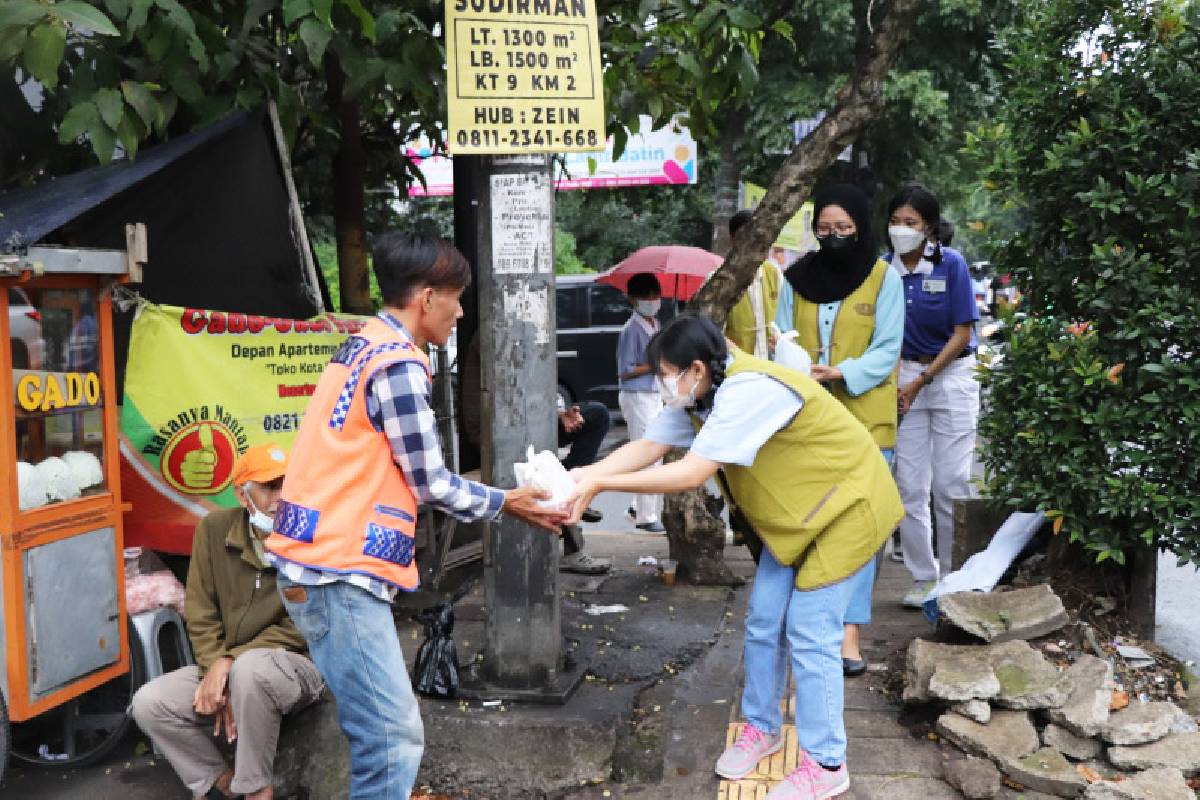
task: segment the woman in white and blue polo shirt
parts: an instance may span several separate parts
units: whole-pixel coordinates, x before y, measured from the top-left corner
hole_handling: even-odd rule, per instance
[[[933,583],[950,569],[953,531],[952,501],[968,495],[979,408],[979,386],[974,373],[978,313],[967,265],[959,251],[939,245],[936,232],[940,221],[940,204],[933,194],[918,184],[902,186],[888,206],[889,237],[894,251],[887,258],[902,280],[906,315],[899,373],[899,407],[902,417],[897,433],[895,478],[906,510],[900,529],[904,560],[916,583],[903,600],[906,606],[919,608]],[[939,549],[936,561],[933,553],[929,505],[932,491]]]

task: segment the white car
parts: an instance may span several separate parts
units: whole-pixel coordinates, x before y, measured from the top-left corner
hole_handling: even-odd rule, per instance
[[[43,361],[44,342],[42,336],[41,314],[30,302],[29,298],[22,289],[11,286],[8,290],[9,324],[14,369],[41,369]]]

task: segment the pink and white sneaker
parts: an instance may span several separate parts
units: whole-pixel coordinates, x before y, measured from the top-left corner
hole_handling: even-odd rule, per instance
[[[850,787],[848,771],[844,763],[836,770],[826,770],[805,752],[803,761],[798,768],[791,773],[768,793],[766,800],[823,800],[836,797],[848,791]]]
[[[716,767],[717,774],[731,780],[739,780],[753,772],[760,760],[777,752],[782,748],[784,741],[782,733],[773,736],[758,729],[749,723],[745,723],[737,740],[719,758]]]

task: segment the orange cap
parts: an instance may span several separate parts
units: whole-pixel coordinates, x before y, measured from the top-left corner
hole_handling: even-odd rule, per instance
[[[287,472],[288,456],[285,450],[273,442],[250,447],[237,459],[232,472],[232,481],[235,486],[241,486],[248,481],[259,483],[268,483],[281,477]]]

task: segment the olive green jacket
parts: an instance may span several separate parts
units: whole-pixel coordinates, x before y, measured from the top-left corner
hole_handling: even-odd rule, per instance
[[[185,612],[188,630],[197,663],[203,673],[218,659],[225,656],[236,658],[247,650],[279,648],[305,654],[308,645],[285,611],[276,587],[276,571],[259,560],[249,539],[251,535],[248,513],[239,507],[212,512],[198,523],[192,545],[192,555],[186,587]]]

